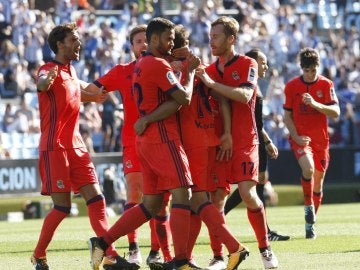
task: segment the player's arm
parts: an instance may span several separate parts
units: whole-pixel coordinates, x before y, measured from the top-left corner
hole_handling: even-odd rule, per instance
[[[242,87],[244,86],[236,87],[228,86],[218,82],[216,82],[212,79],[210,77],[206,72],[204,68],[201,67],[196,70],[196,75],[203,81],[206,86],[210,88],[229,99],[236,101],[238,101],[245,104],[249,102],[252,97],[254,93],[254,89],[253,89],[249,87]]]
[[[272,159],[276,159],[277,158],[279,153],[278,152],[278,148],[275,146],[270,137],[264,128],[262,128],[261,133],[260,135],[263,136],[265,147],[267,153]]]
[[[178,111],[181,107],[181,106],[178,102],[173,99],[169,99],[171,100],[166,101],[149,114],[146,115],[140,118],[135,122],[134,127],[135,132],[137,135],[141,135],[146,130],[147,126],[154,122],[160,121],[167,118],[168,117]]]
[[[284,108],[284,122],[288,130],[290,135],[295,142],[299,145],[304,146],[308,145],[310,141],[310,138],[307,136],[303,136],[299,135],[296,129],[293,119],[293,114],[291,110],[288,110]]]
[[[82,81],[80,81],[81,91],[81,101],[84,102],[90,102],[103,103],[108,97],[108,92],[105,90],[103,86],[99,87],[93,83],[89,83]]]
[[[40,91],[45,91],[49,90],[51,86],[54,82],[57,76],[58,72],[58,66],[54,66],[52,69],[51,68],[47,74],[43,74],[38,77],[37,86],[37,90]]]
[[[195,69],[200,65],[200,61],[199,57],[196,56],[191,53],[187,56],[186,61],[188,62],[187,65],[187,69],[184,71],[185,75],[185,81],[181,90],[179,91],[174,91],[170,94],[173,99],[181,105],[188,105],[190,104],[193,91],[193,84],[195,73]]]
[[[315,101],[309,93],[305,93],[303,96],[302,100],[305,105],[308,105],[313,108],[319,112],[324,114],[329,117],[336,118],[340,116],[340,108],[338,104],[337,103],[329,105],[326,105]]]
[[[231,132],[231,107],[228,99],[218,93],[214,91],[211,91],[210,94],[215,98],[216,98],[219,104],[220,113],[222,118],[223,126],[223,133],[220,139],[220,145],[219,150],[216,157],[217,160],[221,161],[225,158],[226,162],[227,161],[232,157],[233,149],[233,144]]]

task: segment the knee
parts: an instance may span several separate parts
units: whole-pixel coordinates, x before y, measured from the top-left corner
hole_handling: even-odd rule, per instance
[[[303,168],[302,173],[303,177],[309,179],[311,179],[313,177],[314,173],[314,168],[312,166],[308,166],[310,167]]]

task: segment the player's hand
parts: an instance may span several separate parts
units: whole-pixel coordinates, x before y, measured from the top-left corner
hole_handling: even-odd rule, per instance
[[[305,105],[310,105],[308,106],[314,107],[314,106],[316,102],[309,93],[305,93],[304,95],[303,93],[302,100]]]
[[[195,70],[200,64],[201,62],[200,58],[191,53],[187,56],[186,60],[187,58],[188,64],[188,68],[189,72],[191,72]]]
[[[94,93],[94,102],[99,103],[103,103],[106,99],[107,101],[108,96],[108,92],[104,89],[104,86],[101,86],[101,87],[97,93]]]
[[[178,49],[173,49],[171,54],[174,58],[179,59],[183,59],[187,58],[190,53],[191,53],[189,47],[185,46],[186,47],[176,48]]]
[[[266,145],[265,146],[266,151],[270,158],[273,159],[277,159],[279,154],[278,149],[272,142]]]
[[[51,86],[54,82],[58,74],[58,66],[56,66],[58,65],[54,66],[54,68],[50,69],[48,74],[47,75],[46,80],[46,84],[49,86]]]
[[[198,67],[195,71],[195,75],[200,78],[207,87],[211,87],[211,84],[215,82],[209,77],[209,76],[206,72],[204,67]]]
[[[141,135],[144,133],[148,125],[148,122],[145,116],[140,118],[135,122],[135,123],[133,127],[134,127],[135,133],[140,136]]]
[[[301,146],[308,146],[311,140],[311,138],[307,136],[298,136],[294,138],[293,138],[296,143]]]
[[[225,161],[229,161],[231,159],[233,151],[233,146],[232,137],[230,133],[224,133],[220,139],[220,145],[219,145],[216,157],[216,160],[221,161],[223,161],[225,158]]]

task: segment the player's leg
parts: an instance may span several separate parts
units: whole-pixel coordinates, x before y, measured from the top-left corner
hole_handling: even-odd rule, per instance
[[[36,269],[44,270],[49,269],[46,258],[46,250],[54,235],[58,226],[62,221],[70,213],[71,205],[71,196],[70,198],[71,191],[70,172],[67,151],[41,151],[39,157],[39,170],[42,183],[41,190],[41,194],[51,196],[54,206],[46,216],[43,223],[38,241],[33,253],[31,260]]]
[[[321,204],[323,195],[323,185],[325,177],[326,172],[319,171],[316,169],[315,168],[314,177],[314,181],[313,198],[315,210],[316,215],[317,213],[317,212]]]
[[[234,183],[238,183],[240,195],[247,208],[247,212],[248,218],[256,236],[261,257],[265,268],[274,268],[278,266],[278,261],[275,255],[271,250],[270,243],[267,236],[266,215],[264,207],[256,191],[256,185],[258,182],[258,172],[259,160],[258,145],[254,145],[245,149],[239,150],[233,152],[231,174],[234,180]]]
[[[242,197],[241,199],[240,194],[238,188],[236,188],[227,199],[224,208],[224,214],[227,215],[230,211],[236,207],[242,202]]]
[[[323,195],[323,185],[325,177],[326,172],[329,165],[330,157],[329,149],[314,149],[314,162],[315,166],[314,179],[313,200],[314,200],[315,212],[317,213],[318,210],[321,204],[322,199]]]
[[[215,235],[210,231],[209,230],[210,244],[211,248],[213,252],[213,257],[210,261],[209,265],[206,269],[210,270],[214,270],[226,268],[222,241],[215,237]],[[214,205],[223,216],[224,214],[224,207],[226,207],[227,201],[228,190],[229,189],[225,188],[218,187],[215,191],[211,192],[211,200]]]
[[[230,255],[228,262],[227,269],[236,269],[241,262],[247,257],[249,253],[247,248],[238,241],[231,232],[227,226],[225,220],[224,215],[220,213],[213,203],[211,203],[205,191],[201,191],[195,192],[194,190],[191,200],[191,207],[193,211],[198,213],[200,217],[207,227],[210,233],[212,233],[217,240],[223,243],[226,247]]]
[[[172,205],[170,213],[170,224],[171,232],[173,240],[174,252],[174,259],[175,267],[179,268],[184,266],[188,264],[187,251],[187,244],[189,236],[190,230],[190,200],[189,202],[190,194],[190,189],[185,187],[178,188],[172,189],[170,191],[172,195]]]
[[[306,238],[311,239],[316,239],[315,229],[314,231],[314,225],[316,221],[316,217],[313,197],[314,181],[314,170],[315,172],[313,156],[312,154],[306,154],[299,157],[298,162],[300,166],[302,173],[301,179],[301,183],[303,191],[304,199],[305,224]]]
[[[36,269],[44,270],[49,269],[46,258],[46,250],[52,239],[58,226],[65,217],[67,217],[70,212],[71,206],[70,193],[52,193],[51,196],[53,203],[53,207],[46,216],[43,223],[38,241],[33,253],[31,260]]]
[[[238,183],[240,194],[243,200],[247,207],[247,213],[249,221],[255,233],[258,242],[258,246],[265,269],[266,268],[276,268],[278,265],[278,261],[274,253],[271,249],[269,241],[267,235],[266,216],[264,207],[256,192],[256,182],[250,180],[248,181],[245,180]]]
[[[99,237],[94,237],[89,239],[88,243],[91,254],[91,258],[92,266],[94,270],[98,270],[103,258],[105,254],[105,250],[115,241],[122,236],[126,235],[130,232],[139,227],[143,224],[151,219],[152,215],[156,215],[160,211],[163,198],[163,194],[153,194],[149,195],[143,195],[143,203],[135,206],[123,213],[123,214],[108,231]],[[126,267],[131,269],[137,269],[140,267],[136,264],[130,263],[126,261],[127,263]]]
[[[261,158],[260,157],[259,174],[259,178],[258,176],[259,181],[257,185],[256,186],[256,191],[258,195],[264,206],[264,209],[266,209],[266,204],[264,196],[264,190],[265,184],[267,180],[267,173],[265,169],[264,171],[264,166],[262,166]],[[268,231],[268,239],[271,241],[285,241],[290,239],[290,237],[291,236],[278,234],[276,231],[272,231],[269,226],[267,220],[266,223]],[[266,169],[266,164],[265,167]]]
[[[125,211],[127,211],[133,207],[141,202],[142,198],[142,173],[139,171],[133,171],[125,174],[125,177],[127,185],[127,201],[125,207]],[[141,253],[140,253],[138,241],[138,229],[134,230],[127,235],[128,239],[129,247],[129,254],[128,252],[129,257],[128,261],[132,263],[137,263],[135,264],[141,265],[142,261]],[[124,173],[126,170],[126,166],[130,166],[129,163],[128,165],[129,159],[124,160]],[[133,164],[130,165],[134,166]]]
[[[157,242],[163,254],[164,262],[168,262],[172,261],[173,257],[171,253],[171,246],[172,238],[169,219],[170,215],[170,201],[171,195],[168,191],[164,196],[164,198],[161,209],[157,215],[150,221],[154,222],[154,228],[155,233],[150,233],[155,237],[151,241],[153,247],[153,242]]]

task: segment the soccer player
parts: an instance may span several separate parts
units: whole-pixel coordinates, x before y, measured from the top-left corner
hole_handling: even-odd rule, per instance
[[[256,191],[265,208],[264,190],[264,186],[266,182],[267,154],[271,159],[276,159],[278,156],[278,148],[274,145],[266,131],[263,127],[263,114],[262,110],[263,104],[263,97],[261,93],[258,88],[255,105],[255,114],[257,131],[259,135],[259,181],[256,186]],[[252,58],[256,60],[258,65],[258,78],[264,78],[267,70],[268,70],[267,58],[265,54],[258,49],[253,49],[248,52],[245,55]],[[225,215],[242,201],[239,191],[235,190],[230,196],[227,200],[225,206],[224,211]],[[269,241],[285,241],[290,239],[290,237],[286,235],[281,235],[274,231],[271,231],[267,223],[268,235]]]
[[[320,62],[320,58],[318,52],[311,48],[305,48],[300,51],[300,64],[302,71],[302,75],[291,80],[285,85],[284,122],[290,133],[289,140],[291,146],[302,172],[301,181],[304,196],[305,224],[305,233],[307,239],[315,239],[316,237],[314,226],[316,219],[316,214],[321,203],[323,192],[323,185],[325,174],[329,164],[329,142],[327,117],[337,118],[340,114],[340,110],[337,97],[335,93],[333,82],[318,73]]]
[[[189,259],[189,263],[193,268],[197,268],[192,259],[192,250],[201,227],[201,220],[205,223],[209,231],[225,244],[230,254],[226,269],[236,269],[241,262],[248,256],[249,252],[247,248],[238,242],[229,230],[222,215],[211,202],[207,194],[210,172],[216,158],[216,149],[220,141],[214,130],[214,116],[209,101],[210,96],[214,95],[219,101],[225,121],[223,139],[228,138],[231,142],[231,117],[230,108],[227,99],[216,93],[212,93],[198,78],[194,83],[194,88],[190,104],[182,106],[179,112],[178,118],[180,126],[180,133],[182,142],[189,161],[191,175],[194,185],[192,188],[192,196],[190,202],[192,214],[190,221],[190,233],[188,244],[187,258]],[[175,32],[174,49],[183,48],[189,44],[188,33],[182,25],[176,25]],[[232,144],[225,141],[218,154],[218,159],[222,159],[231,149],[224,146]],[[187,68],[186,65],[181,65],[175,74],[179,76],[181,82],[187,79],[181,76]]]
[[[100,237],[93,237],[88,241],[91,254],[91,261],[93,269],[99,269],[106,248],[117,239],[140,226],[158,213],[162,206],[164,194],[169,190],[172,195],[172,205],[170,215],[170,226],[172,234],[175,255],[174,259],[175,267],[179,269],[190,269],[186,255],[190,220],[190,201],[191,193],[190,188],[192,184],[187,158],[180,140],[176,116],[173,114],[162,120],[163,115],[157,115],[149,119],[150,123],[142,135],[136,137],[136,150],[141,163],[143,178],[143,202],[126,211],[110,229]],[[168,101],[178,103],[178,107],[185,104],[189,104],[192,93],[192,84],[194,76],[194,71],[201,61],[191,54],[187,59],[188,63],[187,78],[183,87],[178,81],[170,65],[164,58],[169,55],[174,44],[174,24],[166,19],[157,17],[151,20],[147,26],[146,35],[148,46],[147,50],[138,60],[135,66],[133,77],[133,90],[140,117],[147,115],[163,104]]]
[[[140,166],[140,162],[137,156],[135,148],[135,139],[136,135],[133,126],[138,117],[138,113],[135,101],[132,95],[132,76],[135,67],[136,61],[129,62],[131,63],[117,65],[106,74],[85,88],[86,91],[95,92],[103,87],[109,92],[117,90],[121,93],[124,110],[124,124],[122,129],[123,163],[124,173],[127,185],[127,202],[125,208],[125,212],[142,201],[142,175]],[[159,248],[159,244],[162,249],[165,261],[172,260],[170,245],[171,236],[170,231],[168,217],[168,200],[169,196],[167,196],[161,211],[157,216],[150,220],[151,236],[151,250],[147,262],[160,260]],[[146,25],[138,25],[132,29],[129,36],[132,51],[137,60],[141,53],[147,49],[146,32]],[[138,243],[138,228],[127,235],[129,244],[129,262],[141,265],[142,261]],[[104,265],[107,265],[107,259],[104,257]]]
[[[266,216],[263,205],[256,192],[256,185],[258,181],[258,136],[255,123],[255,105],[257,82],[257,64],[255,60],[243,55],[238,55],[235,51],[234,47],[239,29],[239,24],[234,18],[223,16],[220,17],[211,24],[210,35],[210,46],[213,55],[218,57],[215,62],[205,69],[201,68],[197,69],[196,75],[200,77],[206,86],[231,100],[232,116],[232,125],[233,153],[230,166],[230,183],[237,184],[242,198],[247,207],[248,218],[256,236],[261,257],[265,268],[274,268],[278,267],[278,261],[274,253],[271,249],[269,241],[267,237]]]
[[[81,43],[75,22],[54,26],[48,37],[49,46],[55,54],[55,59],[40,67],[38,72],[37,83],[40,116],[41,134],[39,149],[39,169],[42,183],[41,194],[51,196],[53,207],[47,215],[44,220],[39,239],[33,253],[31,260],[36,270],[45,270],[49,269],[46,258],[46,250],[58,226],[70,212],[71,206],[71,192],[80,193],[86,202],[91,226],[96,234],[100,235],[106,232],[108,228],[108,222],[105,210],[105,201],[100,189],[94,166],[79,131],[79,113],[81,100],[92,101],[90,93],[85,94],[80,90],[86,85],[77,79],[75,68],[70,63],[79,59]],[[122,265],[123,260],[117,253],[113,244],[106,251],[106,255],[117,265]]]

